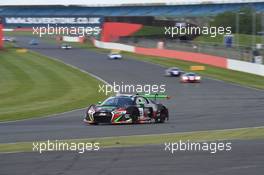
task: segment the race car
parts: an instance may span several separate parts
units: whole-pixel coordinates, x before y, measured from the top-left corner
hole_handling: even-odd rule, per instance
[[[112,50],[110,54],[108,54],[108,58],[114,60],[121,59],[122,58],[122,54],[121,56],[120,51],[116,50]]]
[[[176,67],[172,67],[165,70],[165,76],[180,76],[183,72],[183,71]]]
[[[8,42],[16,42],[16,39],[13,37],[3,37],[2,40]]]
[[[188,72],[188,73],[183,74],[181,77],[180,81],[184,83],[199,83],[201,80],[201,76],[200,76],[197,74],[192,72]]]
[[[164,99],[169,97],[167,95],[159,94],[140,95],[136,94],[137,95],[125,94],[118,94],[120,95],[113,96],[108,98],[102,103],[96,105],[92,105],[88,107],[85,113],[84,122],[90,124],[126,124],[145,123],[149,123],[153,122],[158,123],[163,123],[169,119],[169,114],[168,110],[163,104],[157,103],[157,99]]]
[[[66,49],[64,50],[72,49],[72,46],[66,43],[64,43],[61,45],[61,49]]]
[[[29,44],[32,45],[38,45],[39,43],[37,39],[33,39],[31,40],[30,40]]]

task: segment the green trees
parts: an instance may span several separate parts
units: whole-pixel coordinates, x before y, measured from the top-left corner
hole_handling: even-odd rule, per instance
[[[232,33],[249,34],[256,34],[261,31],[262,26],[261,25],[261,15],[262,17],[262,14],[264,19],[264,14],[258,13],[257,14],[256,10],[250,7],[246,7],[239,10],[240,11],[232,12],[230,11],[219,14],[213,18],[209,25],[218,27],[222,26],[223,27],[231,27],[232,29]]]

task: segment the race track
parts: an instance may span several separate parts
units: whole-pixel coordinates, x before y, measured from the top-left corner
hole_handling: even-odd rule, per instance
[[[187,175],[255,175],[263,175],[264,169],[263,165],[264,155],[263,151],[264,143],[263,141],[233,141],[233,150],[230,152],[220,152],[215,154],[211,154],[207,152],[178,152],[172,155],[168,152],[165,152],[163,145],[125,148],[118,148],[104,149],[97,152],[88,152],[81,154],[73,152],[55,152],[39,154],[40,153],[27,153],[5,154],[0,156],[1,175],[13,175],[17,174],[22,175],[90,175],[144,175],[148,174],[155,175],[172,175],[176,174]]]
[[[220,81],[206,78],[199,84],[180,84],[178,78],[163,77],[164,68],[160,66],[127,58],[127,57],[122,60],[113,61],[106,58],[106,54],[80,49],[65,50],[59,49],[59,45],[42,42],[37,46],[31,46],[30,49],[40,53],[57,59],[91,73],[100,77],[109,83],[115,82],[121,84],[121,82],[129,84],[165,84],[167,92],[172,98],[163,102],[168,106],[170,113],[170,118],[169,122],[162,124],[129,125],[115,126],[108,125],[100,126],[88,126],[82,123],[84,110],[78,110],[62,114],[59,114],[55,117],[51,117],[14,122],[0,123],[0,143],[24,141],[32,141],[52,139],[86,138],[125,135],[167,133],[174,132],[203,130],[224,129],[244,127],[260,126],[264,126],[264,91],[257,90],[238,86]],[[18,45],[26,48],[30,46],[28,44],[30,37],[17,37],[18,41]]]
[[[170,120],[164,124],[125,125],[117,126],[108,125],[88,126],[82,123],[84,109],[77,110],[49,117],[13,122],[0,123],[0,143],[4,143],[24,141],[53,140],[76,138],[84,138],[127,135],[134,135],[203,130],[226,129],[243,127],[264,126],[264,91],[247,88],[215,80],[204,78],[202,84],[180,84],[178,78],[163,77],[164,67],[128,58],[118,61],[111,61],[106,59],[106,54],[97,53],[83,49],[61,50],[58,45],[42,43],[38,46],[29,49],[49,56],[84,70],[100,77],[109,83],[122,82],[129,84],[166,84],[167,93],[173,98],[164,101],[170,112]],[[141,147],[128,147],[103,149],[97,152],[88,152],[81,154],[74,152],[52,152],[40,154],[36,152],[26,153],[14,153],[0,154],[1,175],[12,175],[16,174],[23,175],[35,174],[70,175],[74,174],[79,175],[85,174],[102,175],[143,175],[147,174],[158,175],[167,175],[178,174],[187,175],[191,174],[200,175],[220,175],[224,174],[231,175],[237,174],[241,175],[246,174],[262,175],[264,170],[263,163],[263,148],[264,144],[263,140],[253,140],[251,141],[232,141],[232,151],[213,154],[206,152],[178,152],[173,155],[164,151],[164,145],[148,145]],[[28,47],[29,37],[18,37],[20,46]]]

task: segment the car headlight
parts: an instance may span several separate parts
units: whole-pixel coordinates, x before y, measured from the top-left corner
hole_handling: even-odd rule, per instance
[[[184,76],[181,78],[184,80],[188,80],[188,77]]]
[[[195,79],[197,80],[201,80],[201,77],[200,76],[196,76]]]

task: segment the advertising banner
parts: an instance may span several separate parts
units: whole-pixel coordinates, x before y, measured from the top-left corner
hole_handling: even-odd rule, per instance
[[[13,28],[16,30],[21,30],[25,29],[28,31],[32,31],[33,35],[37,35],[41,37],[45,35],[49,35],[70,36],[79,36],[83,37],[88,36],[92,36],[96,38],[100,38],[101,33],[102,29],[102,25],[104,20],[102,17],[96,16],[53,16],[55,17],[49,16],[40,16],[36,17],[24,16],[4,16],[3,19],[3,23],[6,28]]]
[[[57,25],[60,26],[101,26],[103,22],[103,18],[102,17],[94,16],[90,17],[84,16],[58,16],[54,17],[48,16],[37,17],[23,16],[7,16],[3,18],[3,24],[8,27],[23,27],[42,26],[48,25],[53,26]]]

